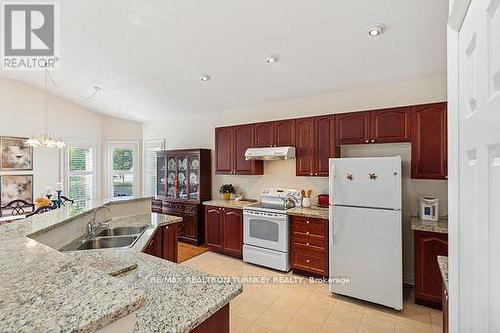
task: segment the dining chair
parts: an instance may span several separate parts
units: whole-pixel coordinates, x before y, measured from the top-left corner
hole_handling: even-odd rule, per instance
[[[5,210],[10,210],[12,216],[22,215],[26,215],[31,212],[35,211],[35,205],[21,199],[17,199],[8,203],[4,206],[0,206],[0,216],[2,216],[2,212]]]

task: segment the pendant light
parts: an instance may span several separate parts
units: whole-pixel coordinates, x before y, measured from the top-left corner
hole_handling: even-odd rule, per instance
[[[44,85],[44,117],[45,129],[44,134],[38,136],[33,134],[25,143],[25,144],[32,147],[51,148],[57,148],[61,149],[65,147],[66,143],[60,138],[56,138],[49,132],[48,127],[48,69],[45,70]]]

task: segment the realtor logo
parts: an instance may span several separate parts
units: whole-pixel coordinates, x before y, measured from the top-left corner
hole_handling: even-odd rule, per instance
[[[3,19],[3,68],[7,70],[37,70],[44,69],[48,67],[54,68],[58,58],[56,55],[56,37],[58,36],[56,28],[56,3],[3,3],[3,9],[2,13]]]

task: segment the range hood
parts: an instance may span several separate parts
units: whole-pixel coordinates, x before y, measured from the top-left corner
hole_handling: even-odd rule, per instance
[[[267,148],[248,148],[245,153],[245,160],[278,160],[295,159],[295,147],[271,147]]]

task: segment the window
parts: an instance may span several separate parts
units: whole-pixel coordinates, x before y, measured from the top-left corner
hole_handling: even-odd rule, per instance
[[[71,209],[73,213],[78,213],[83,211],[92,207],[93,202],[95,198],[96,171],[95,164],[95,156],[96,152],[95,145],[89,144],[68,143],[68,144],[65,150],[65,177],[66,195],[75,202],[74,203]]]
[[[111,143],[108,150],[109,158],[108,166],[109,170],[109,187],[108,192],[111,198],[124,198],[138,195],[138,176],[137,172],[138,144],[134,143]]]
[[[149,196],[157,196],[157,157],[156,152],[164,149],[165,145],[165,140],[148,140],[144,142],[144,195]]]

